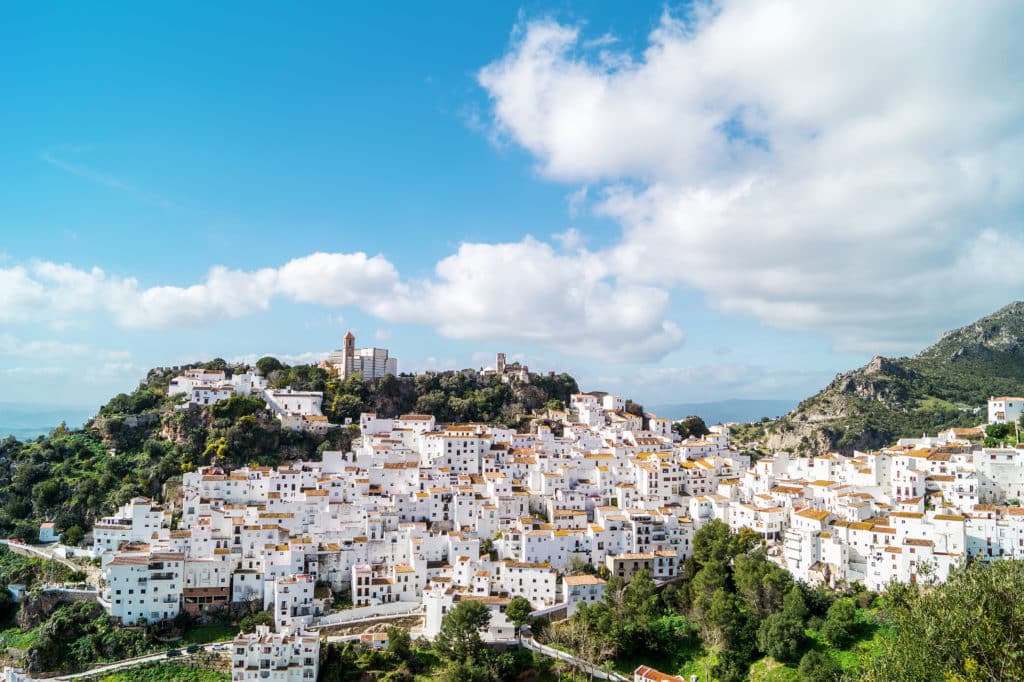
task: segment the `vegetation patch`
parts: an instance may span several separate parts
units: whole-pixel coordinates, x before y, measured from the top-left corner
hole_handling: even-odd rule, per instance
[[[232,678],[229,674],[211,670],[195,668],[168,663],[156,663],[135,669],[113,673],[107,676],[100,678],[100,682],[227,682]]]

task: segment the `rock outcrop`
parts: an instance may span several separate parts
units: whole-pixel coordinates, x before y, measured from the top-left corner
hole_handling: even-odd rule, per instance
[[[767,444],[769,448],[813,454],[834,450],[847,451],[877,448],[889,444],[898,438],[913,436],[951,426],[976,425],[989,395],[1024,393],[1024,302],[1016,302],[967,326],[944,333],[936,343],[912,357],[888,358],[877,356],[862,368],[838,375],[827,387],[769,426]]]

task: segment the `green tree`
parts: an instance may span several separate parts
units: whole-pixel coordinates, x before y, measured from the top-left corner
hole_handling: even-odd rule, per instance
[[[412,657],[412,643],[410,634],[405,628],[393,627],[387,630],[388,637],[387,650],[388,655],[401,662],[408,662]]]
[[[729,592],[724,588],[719,588],[712,595],[709,606],[703,618],[703,626],[701,635],[706,645],[715,650],[722,651],[730,648],[738,641],[744,622],[740,599],[734,594]]]
[[[491,615],[489,609],[481,602],[469,599],[462,599],[443,618],[438,635],[434,641],[434,649],[442,656],[453,661],[462,661],[475,658],[481,649],[482,643],[480,635],[481,631],[488,627]]]
[[[357,661],[359,657],[359,648],[357,644],[352,642],[330,643],[321,649],[321,663],[318,678],[319,682],[345,682],[360,678],[362,674],[357,665]]]
[[[748,679],[749,661],[742,655],[736,651],[728,650],[720,652],[714,665],[712,666],[711,671],[713,678],[719,682],[742,682]]]
[[[726,562],[719,560],[709,560],[694,576],[689,586],[690,598],[694,611],[698,616],[709,608],[712,598],[718,590],[726,588],[728,584],[729,570]]]
[[[694,535],[693,544],[693,557],[698,566],[712,560],[723,561],[729,561],[739,554],[750,550],[755,544],[756,534],[752,535],[742,530],[738,533],[732,533],[728,525],[720,520],[716,519],[701,527]]]
[[[1012,425],[1006,424],[995,423],[987,426],[985,432],[987,437],[997,440],[1005,439],[1007,437],[1011,434],[1013,430]]]
[[[63,487],[60,480],[55,478],[51,478],[35,485],[32,491],[33,501],[37,509],[50,509],[55,507],[63,501],[65,494]]]
[[[76,525],[72,525],[66,529],[61,534],[61,542],[65,545],[71,547],[77,547],[84,537],[84,532],[80,526]]]
[[[871,680],[913,679],[918,680],[1024,680],[1024,658],[1020,644],[1024,630],[1024,610],[1020,596],[1020,586],[1024,584],[1024,562],[1017,560],[1003,560],[990,563],[976,563],[952,573],[946,583],[922,590],[916,586],[906,586],[887,592],[883,600],[890,604],[888,619],[895,635],[888,639],[881,654],[873,660],[865,676]]]
[[[663,606],[657,591],[657,587],[648,571],[643,569],[635,574],[622,592],[619,620],[622,626],[623,646],[642,651],[652,651],[657,645],[651,631],[652,623],[662,615]]]
[[[269,376],[270,373],[276,370],[284,369],[284,365],[276,358],[271,356],[265,356],[257,360],[255,364],[257,370],[265,377]]]
[[[786,663],[795,661],[798,653],[804,642],[804,627],[801,621],[783,612],[770,615],[762,621],[757,634],[758,648],[763,652],[781,662]]]
[[[273,632],[275,626],[273,614],[269,611],[261,611],[257,613],[248,615],[240,619],[239,626],[242,633],[250,633],[255,631],[257,626],[262,625],[268,625]]]
[[[489,676],[487,667],[475,663],[469,660],[451,660],[442,673],[441,679],[445,682],[488,682]]]
[[[16,538],[31,543],[38,541],[38,525],[35,521],[29,520],[17,520],[14,525],[11,537]]]
[[[777,565],[768,561],[763,550],[758,550],[738,555],[733,564],[733,579],[737,589],[743,597],[748,606],[762,617],[782,609],[784,596],[790,591],[793,582],[789,573]]]
[[[691,436],[699,438],[711,433],[701,416],[691,415],[673,424],[672,429],[684,439],[691,437]]]
[[[216,403],[210,406],[210,411],[213,417],[221,419],[237,420],[244,416],[253,415],[265,409],[267,404],[261,399],[253,396],[233,395],[227,399]]]
[[[520,627],[528,622],[533,609],[528,600],[518,595],[512,599],[507,606],[505,612],[506,618],[517,628],[517,635]]]
[[[804,594],[804,588],[799,584],[793,584],[789,591],[787,592],[783,601],[783,613],[794,620],[798,621],[802,624],[806,619],[809,613]]]
[[[856,608],[851,598],[837,599],[829,608],[820,633],[834,646],[838,648],[844,648],[852,639],[856,625]]]
[[[840,679],[842,671],[836,660],[826,653],[811,649],[801,657],[798,669],[802,682],[835,682]]]
[[[358,396],[349,394],[336,395],[328,410],[328,415],[334,423],[343,423],[345,419],[351,419],[357,421],[361,412],[365,411],[366,407],[364,403]]]

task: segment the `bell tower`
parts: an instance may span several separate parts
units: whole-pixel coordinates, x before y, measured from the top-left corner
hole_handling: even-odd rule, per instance
[[[346,379],[353,373],[355,348],[355,337],[349,330],[343,338],[343,364],[341,374],[341,379]]]
[[[344,337],[343,344],[344,355],[347,360],[354,358],[355,344],[355,337],[349,330]]]

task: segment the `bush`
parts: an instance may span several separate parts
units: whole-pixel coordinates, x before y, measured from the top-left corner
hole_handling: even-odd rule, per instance
[[[821,628],[821,633],[835,648],[843,648],[851,641],[856,624],[856,608],[852,599],[843,598],[833,603]]]
[[[764,653],[783,663],[795,661],[804,641],[804,629],[801,621],[784,613],[777,613],[769,616],[763,620],[757,634],[757,641],[759,649]]]
[[[712,667],[711,671],[713,678],[721,682],[741,682],[748,679],[749,662],[735,651],[729,650],[725,650],[719,654],[716,662]]]
[[[242,633],[251,633],[255,631],[257,626],[262,625],[266,625],[270,627],[271,631],[274,631],[275,624],[273,614],[269,611],[261,611],[257,613],[248,615],[242,618],[239,623],[239,628]]]
[[[65,545],[71,547],[76,547],[81,543],[84,538],[84,532],[80,526],[76,525],[72,525],[61,533],[61,542]]]
[[[828,654],[811,649],[800,660],[798,671],[803,682],[836,682],[841,677],[841,669],[837,662]]]

